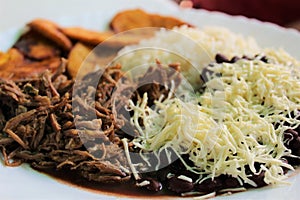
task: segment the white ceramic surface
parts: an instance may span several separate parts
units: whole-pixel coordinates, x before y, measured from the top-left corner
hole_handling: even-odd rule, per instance
[[[124,8],[132,8],[139,7],[149,11],[164,14],[174,15],[200,27],[210,25],[224,26],[235,32],[254,37],[262,47],[281,47],[300,60],[300,34],[293,30],[287,30],[271,24],[259,22],[255,20],[250,20],[243,17],[232,17],[218,13],[213,13],[197,10],[181,10],[171,3],[163,0],[114,0],[109,2],[105,0],[105,6],[101,6],[97,9],[93,8],[93,12],[85,12],[74,15],[73,11],[69,17],[66,12],[66,17],[58,17],[54,15],[49,17],[62,25],[77,25],[98,30],[102,30],[106,28],[109,20],[116,12]],[[6,167],[0,163],[0,199],[9,199],[13,200],[18,199],[62,199],[66,200],[70,199],[120,199],[120,197],[103,195],[90,192],[63,184],[43,174],[36,172],[26,165],[21,167],[13,168]],[[271,186],[240,193],[229,196],[217,197],[216,199],[284,199],[299,199],[298,193],[300,186],[300,174],[287,179],[291,185],[277,186]],[[12,44],[18,32],[19,28],[13,28],[0,34],[0,50],[5,50]],[[33,15],[29,18],[37,17]]]

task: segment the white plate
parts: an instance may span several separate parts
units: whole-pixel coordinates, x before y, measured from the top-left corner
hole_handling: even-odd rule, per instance
[[[298,59],[300,59],[300,35],[297,31],[284,29],[272,24],[247,19],[243,17],[233,17],[219,13],[214,13],[197,10],[181,10],[170,3],[156,4],[162,0],[150,1],[144,1],[132,0],[126,5],[127,0],[115,0],[103,8],[99,8],[99,12],[56,19],[55,21],[62,25],[76,25],[100,30],[107,28],[107,23],[115,13],[123,8],[131,8],[139,7],[152,12],[171,15],[181,18],[197,26],[217,25],[226,27],[235,32],[254,37],[262,47],[281,47]],[[6,167],[0,163],[0,199],[73,199],[116,199],[121,197],[115,196],[108,196],[104,194],[93,193],[58,182],[54,179],[33,170],[26,165],[15,168]],[[236,194],[229,196],[215,198],[217,199],[297,199],[300,186],[300,175],[295,175],[287,180],[292,184],[281,186],[270,186]],[[0,34],[0,50],[5,50],[14,42],[19,29],[17,28]]]

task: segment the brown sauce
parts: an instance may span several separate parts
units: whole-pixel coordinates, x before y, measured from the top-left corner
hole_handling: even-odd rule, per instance
[[[59,182],[76,188],[99,194],[120,197],[145,198],[164,198],[164,199],[178,196],[178,195],[169,191],[164,190],[157,192],[152,192],[142,188],[138,188],[134,185],[134,181],[130,181],[125,183],[101,183],[93,181],[89,181],[86,179],[79,176],[75,173],[68,171],[45,170],[47,171],[39,171],[55,179]]]

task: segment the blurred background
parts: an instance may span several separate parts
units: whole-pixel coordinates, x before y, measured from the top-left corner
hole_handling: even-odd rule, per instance
[[[168,9],[172,9],[179,6],[172,1],[174,0],[122,0],[123,4],[117,3],[113,0],[105,1],[107,0],[0,0],[0,31],[5,31],[11,28],[18,27],[22,27],[28,22],[35,18],[44,18],[54,20],[59,18],[86,15],[90,13],[96,13],[100,10],[112,10],[110,9],[119,10],[129,8],[133,5],[142,7],[146,2],[152,2],[147,4],[147,8],[153,12],[157,11],[157,6]]]
[[[114,1],[94,0],[47,0],[43,1],[37,0],[0,0],[0,32],[9,29],[7,28],[22,26],[27,22],[37,17],[42,17],[52,19],[64,16],[73,16],[82,13],[95,13],[101,8],[108,9],[112,6],[119,8],[124,8],[129,7],[132,2],[143,5],[145,1],[149,1],[153,2],[152,6],[154,11],[158,4],[159,6],[168,9],[175,7],[202,9],[213,11],[219,11],[234,15],[242,15],[264,21],[272,22],[285,27],[293,27],[300,30],[300,0],[125,0],[122,5],[114,3]]]
[[[223,12],[232,15],[243,15],[251,18],[255,18],[264,21],[270,22],[286,27],[292,27],[300,30],[300,0],[174,0],[180,7],[187,8],[206,9],[206,10]]]

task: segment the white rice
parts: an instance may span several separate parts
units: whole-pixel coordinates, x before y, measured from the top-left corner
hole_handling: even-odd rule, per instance
[[[156,59],[165,64],[177,62],[181,63],[182,72],[187,75],[188,79],[194,84],[199,84],[199,75],[204,67],[213,62],[216,54],[221,53],[230,59],[234,56],[242,57],[244,55],[251,57],[257,54],[263,54],[267,55],[275,61],[287,65],[299,65],[299,62],[282,50],[264,49],[258,45],[254,38],[250,37],[246,37],[242,35],[234,33],[223,27],[207,27],[200,30],[200,29],[183,26],[174,28],[172,31],[163,29],[157,32],[153,38],[142,40],[139,44],[127,46],[119,52],[117,62],[122,65],[123,69],[127,70],[143,66],[148,66],[155,62]]]

